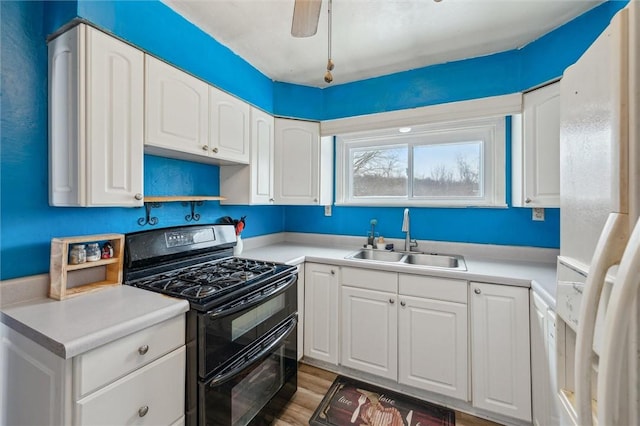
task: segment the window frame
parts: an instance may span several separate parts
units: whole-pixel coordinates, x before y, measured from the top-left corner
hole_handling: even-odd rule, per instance
[[[461,120],[437,123],[414,125],[410,133],[401,133],[395,128],[336,135],[336,205],[351,206],[404,206],[427,207],[506,207],[506,118],[502,116],[481,119]],[[455,144],[472,140],[482,140],[483,146],[481,154],[484,173],[482,177],[483,197],[417,197],[411,196],[413,181],[413,147],[425,145]],[[384,147],[396,145],[407,145],[408,149],[407,196],[353,197],[353,187],[351,155],[351,148]]]

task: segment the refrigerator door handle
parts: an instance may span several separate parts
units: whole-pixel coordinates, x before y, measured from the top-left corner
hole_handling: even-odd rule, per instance
[[[628,234],[628,215],[620,213],[610,213],[597,243],[585,285],[580,311],[576,336],[575,367],[575,392],[576,408],[578,424],[582,426],[589,426],[593,424],[591,400],[591,379],[594,332],[598,305],[608,269],[612,266],[619,263],[626,245]]]
[[[635,317],[634,313],[635,305],[640,289],[640,219],[636,225],[622,258],[609,301],[604,328],[603,346],[599,362],[598,387],[597,393],[598,401],[598,424],[603,425],[612,425],[621,424],[619,419],[615,419],[616,404],[619,400],[618,395],[620,391],[625,343],[627,338],[631,319]],[[630,350],[631,354],[637,353],[638,342],[632,339]]]

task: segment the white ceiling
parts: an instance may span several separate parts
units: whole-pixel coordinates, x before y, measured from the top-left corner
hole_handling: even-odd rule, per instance
[[[379,76],[445,62],[484,55],[521,47],[576,17],[604,1],[597,0],[444,0],[437,2],[431,0],[333,0],[332,13],[332,57],[335,64],[333,85]],[[162,0],[171,8],[220,42],[273,80],[317,87],[327,86],[323,79],[327,61],[327,0],[323,0],[317,35],[307,38],[295,38],[290,35],[294,0]]]

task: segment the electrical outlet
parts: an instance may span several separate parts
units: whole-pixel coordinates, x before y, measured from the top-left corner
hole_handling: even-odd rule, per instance
[[[533,208],[532,211],[532,220],[535,221],[544,221],[545,219],[545,212],[544,208]]]
[[[332,214],[332,207],[331,205],[328,205],[324,206],[324,215],[327,216],[331,216]]]

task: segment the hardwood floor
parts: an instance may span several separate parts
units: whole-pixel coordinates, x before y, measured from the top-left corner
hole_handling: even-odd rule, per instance
[[[273,422],[273,426],[299,426],[308,425],[308,421],[319,404],[336,377],[334,373],[304,364],[300,364],[298,375],[298,389],[293,398],[285,408],[278,418]],[[496,426],[499,424],[486,420],[482,419],[463,413],[456,411],[456,426]]]

